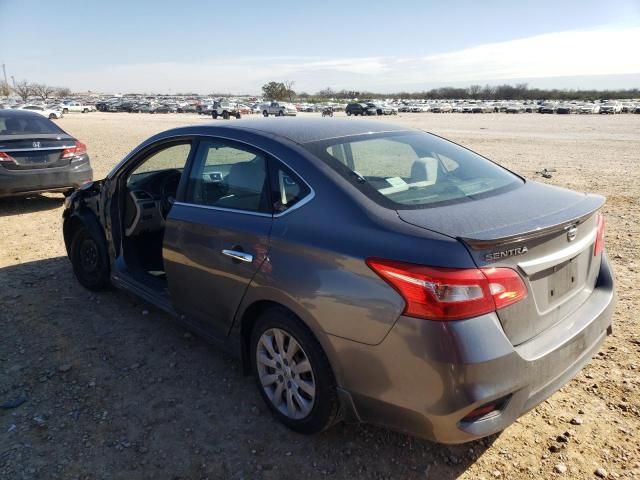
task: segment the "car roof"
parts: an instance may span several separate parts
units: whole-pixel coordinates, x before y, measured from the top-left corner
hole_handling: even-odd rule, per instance
[[[0,116],[6,118],[15,117],[13,118],[26,117],[30,117],[28,116],[34,117],[43,118],[42,115],[29,110],[7,109],[2,109],[0,112]],[[32,106],[31,104],[26,106]]]
[[[390,132],[417,131],[406,127],[382,122],[351,119],[297,118],[273,118],[247,119],[228,125],[222,125],[218,123],[205,125],[219,128],[245,130],[264,133],[286,138],[296,143],[301,144],[341,137]]]

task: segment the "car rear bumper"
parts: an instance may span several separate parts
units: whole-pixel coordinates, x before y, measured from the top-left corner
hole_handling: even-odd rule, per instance
[[[360,420],[444,443],[463,443],[501,431],[523,414],[543,401],[573,378],[597,351],[610,331],[615,301],[613,278],[607,258],[604,254],[596,288],[585,303],[562,321],[521,345],[513,346],[504,333],[496,314],[490,314],[463,321],[435,322],[401,316],[385,339],[377,346],[368,346],[336,337],[331,338],[332,346],[339,359],[342,398],[348,398],[356,417]],[[465,418],[477,408],[496,400],[500,408],[482,418],[470,420]]]
[[[53,191],[62,191],[71,188],[77,188],[88,181],[92,180],[93,173],[90,163],[87,161],[74,166],[72,163],[70,166],[60,168],[40,169],[17,171],[0,168],[0,197],[3,197],[33,193]]]

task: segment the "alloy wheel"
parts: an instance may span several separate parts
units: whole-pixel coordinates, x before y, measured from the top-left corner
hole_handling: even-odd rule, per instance
[[[314,406],[316,394],[316,384],[313,370],[307,355],[297,340],[290,334],[284,330],[277,328],[271,328],[264,332],[257,343],[256,350],[256,364],[260,383],[266,395],[274,407],[289,419],[303,419],[309,415]]]

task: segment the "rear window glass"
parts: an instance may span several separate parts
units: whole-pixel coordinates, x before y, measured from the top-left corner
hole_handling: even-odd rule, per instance
[[[304,146],[332,167],[367,195],[382,204],[391,208],[420,208],[448,202],[467,201],[505,191],[523,183],[520,178],[490,161],[462,147],[433,135],[420,132],[370,135],[334,139],[308,144]]]
[[[39,115],[4,115],[0,112],[0,135],[14,135],[37,134],[64,134],[65,132],[59,128],[56,124],[44,117]]]

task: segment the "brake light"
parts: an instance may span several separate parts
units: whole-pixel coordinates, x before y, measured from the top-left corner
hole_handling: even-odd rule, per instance
[[[72,147],[65,148],[62,153],[60,158],[69,158],[83,154],[87,151],[86,145],[81,142],[76,140],[74,146]]]
[[[0,152],[0,162],[13,163],[15,163],[15,161],[13,157],[5,152]]]
[[[525,298],[528,292],[518,272],[508,268],[456,269],[429,267],[401,262],[371,258],[367,260],[368,266],[400,293],[406,303],[404,311],[404,315],[425,319],[442,321],[463,319],[492,312],[517,302]]]
[[[597,232],[594,247],[594,256],[598,256],[602,252],[604,248],[604,244],[605,226],[604,215],[598,211],[596,220],[597,226]]]

